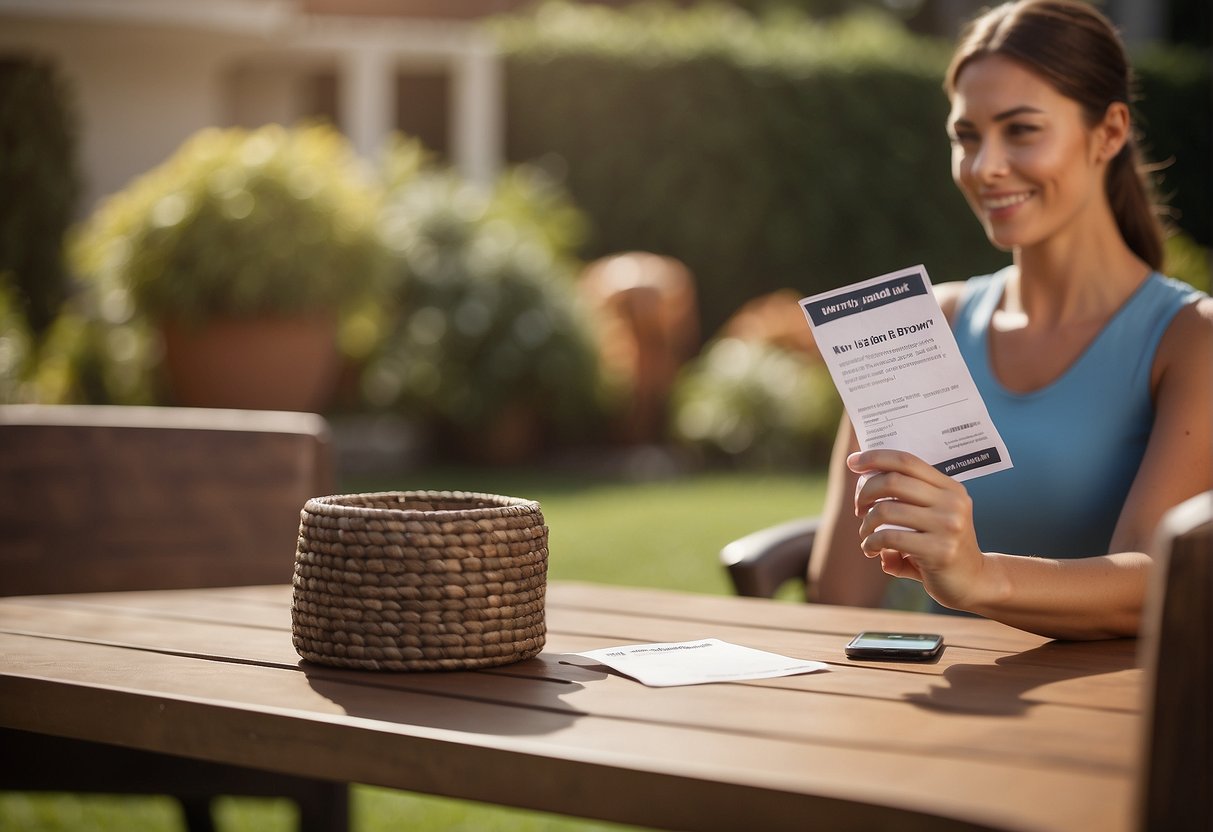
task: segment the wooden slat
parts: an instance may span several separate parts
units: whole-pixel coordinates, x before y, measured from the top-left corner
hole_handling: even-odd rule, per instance
[[[0,598],[0,605],[11,603],[59,608],[111,610],[149,617],[181,618],[202,621],[218,621],[279,629],[290,629],[291,589],[286,585],[266,586],[232,586],[209,589],[206,593],[189,596],[189,604],[183,604],[180,590],[78,593],[67,595],[34,595],[8,600]]]
[[[560,702],[595,687],[641,691],[652,700],[678,701],[689,692],[724,692],[725,699],[734,692],[760,690],[738,685],[654,691],[605,676],[579,686],[547,685],[546,700],[520,707],[364,684],[365,674],[308,675],[294,670],[227,664],[217,673],[213,661],[8,635],[0,637],[5,669],[0,678],[0,712],[18,728],[87,738],[312,776],[325,776],[630,822],[709,829],[738,828],[740,806],[754,828],[800,828],[815,812],[844,819],[838,829],[893,822],[897,829],[947,829],[949,817],[1011,829],[1125,828],[1126,774],[1119,772],[1028,767],[986,758],[957,762],[944,756],[807,741],[795,736],[754,736],[687,725],[632,721],[561,709]],[[633,788],[662,798],[659,807],[635,802]],[[469,679],[477,674],[432,674],[428,679]],[[946,820],[928,822],[918,812],[929,809]]]
[[[0,525],[5,531],[4,547],[0,547],[0,595],[232,585],[290,581],[301,510],[307,498],[331,492],[330,448],[325,420],[312,414],[164,408],[0,406]]]
[[[849,637],[864,629],[920,631],[933,626],[937,630],[945,623],[954,643],[1010,652],[1025,650],[1046,643],[1048,639],[987,620],[966,616],[943,616],[901,611],[773,602],[765,599],[699,595],[640,588],[603,586],[562,581],[549,587],[547,602],[549,609],[571,608],[585,610],[597,609],[621,613],[649,615],[661,614],[680,619],[829,633]]]
[[[1144,722],[1146,773],[1140,784],[1138,815],[1142,829],[1172,832],[1207,832],[1213,828],[1213,613],[1213,490],[1190,499],[1169,511],[1160,524],[1155,550],[1155,569],[1147,613],[1148,718]]]

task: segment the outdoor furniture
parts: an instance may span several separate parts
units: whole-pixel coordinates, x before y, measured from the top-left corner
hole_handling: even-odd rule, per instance
[[[330,443],[326,422],[315,414],[185,408],[0,405],[0,523],[5,541],[0,553],[0,595],[176,588],[287,582],[292,574],[300,511],[308,498],[330,492],[332,480]]]
[[[47,737],[71,738],[336,782],[356,782],[666,829],[694,830],[787,829],[1009,830],[1130,832],[1134,825],[1135,788],[1142,766],[1140,739],[1147,674],[1138,664],[1136,640],[1057,643],[988,620],[555,582],[546,596],[547,638],[543,653],[516,664],[478,671],[397,673],[342,669],[301,662],[291,643],[290,585],[0,599],[0,724],[36,747]],[[694,640],[707,637],[829,664],[827,672],[737,683],[651,689],[571,654],[624,644]],[[934,664],[851,662],[842,655],[845,642],[860,629],[940,631],[948,644]]]
[[[1213,701],[1213,490],[1183,503],[1168,513],[1160,527],[1155,557],[1158,568],[1154,577],[1147,629],[1143,640],[1148,679],[1144,740],[1146,765],[1140,829],[1173,832],[1206,832],[1213,827],[1213,717],[1210,712]]]
[[[315,414],[201,409],[0,405],[0,529],[0,596],[284,583],[291,579],[301,509],[308,498],[332,492],[331,450],[326,422]],[[210,797],[220,794],[287,796],[299,803],[303,830],[343,829],[347,821],[346,790],[343,785],[162,754],[129,741],[103,746],[73,734],[53,739],[8,733],[0,741],[4,789],[173,794],[181,800],[190,830],[211,830]],[[87,707],[77,716],[103,724],[109,718],[105,711]],[[143,730],[155,731],[153,719]]]
[[[787,580],[806,579],[805,595],[808,596],[807,571],[820,519],[816,517],[805,517],[762,529],[727,544],[720,552],[720,559],[726,569],[736,594],[747,597],[772,598]]]

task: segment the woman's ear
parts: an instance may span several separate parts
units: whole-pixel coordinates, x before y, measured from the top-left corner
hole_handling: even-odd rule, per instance
[[[1109,161],[1117,155],[1129,139],[1131,131],[1131,119],[1128,106],[1123,102],[1116,101],[1109,105],[1102,120],[1096,127],[1093,133],[1096,160],[1100,162]]]

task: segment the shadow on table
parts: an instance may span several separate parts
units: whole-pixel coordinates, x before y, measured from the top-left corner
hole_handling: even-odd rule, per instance
[[[606,677],[602,671],[562,664],[558,655],[545,654],[511,665],[471,671],[384,672],[336,669],[304,661],[298,664],[314,691],[337,705],[349,716],[405,725],[497,735],[537,735],[553,733],[569,726],[584,714],[567,703],[564,698],[584,688],[584,683]]]
[[[1032,649],[998,659],[994,664],[957,664],[947,668],[942,675],[943,685],[933,685],[928,692],[907,695],[906,699],[914,704],[934,710],[1014,716],[1023,713],[1036,704],[1028,695],[1032,690],[1056,683],[1130,669],[1136,666],[1138,642],[1133,639],[1119,639],[1105,642],[1100,646],[1108,653],[1096,667],[1088,662],[1091,647],[1089,643],[1053,641]]]

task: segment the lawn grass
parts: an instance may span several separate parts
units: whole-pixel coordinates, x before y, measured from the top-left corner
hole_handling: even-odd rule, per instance
[[[704,473],[638,482],[578,473],[504,469],[432,468],[410,474],[352,480],[350,490],[453,490],[482,491],[538,500],[549,528],[549,578],[677,589],[716,594],[731,592],[725,575],[716,555],[727,542],[756,529],[818,511],[824,495],[824,474]]]
[[[506,494],[539,501],[549,528],[549,578],[680,589],[722,595],[731,591],[716,554],[730,540],[761,527],[818,511],[824,494],[824,473],[699,473],[638,482],[579,470],[501,469],[434,467],[400,474],[344,478],[340,487],[345,493],[381,490],[462,490]],[[513,832],[587,832],[622,828],[615,825],[356,785],[352,794],[352,832],[394,832],[401,829]],[[0,832],[176,832],[185,828],[176,805],[166,798],[18,794],[0,793]],[[294,807],[285,801],[225,798],[217,806],[219,832],[291,832],[296,826]]]

